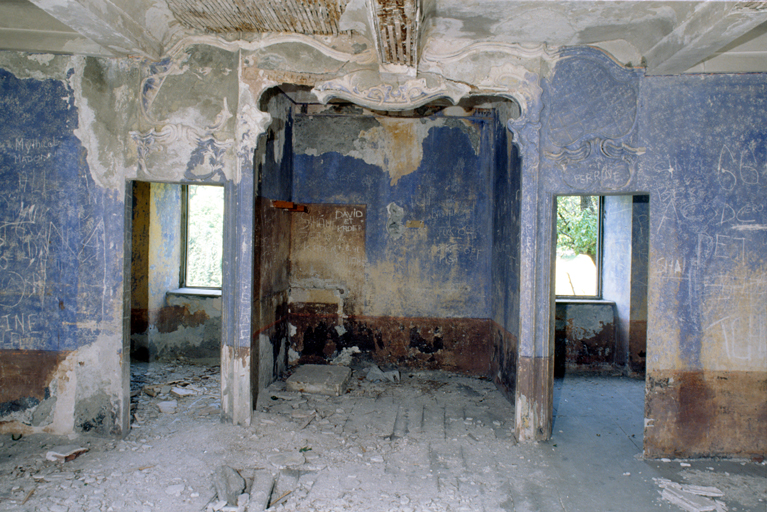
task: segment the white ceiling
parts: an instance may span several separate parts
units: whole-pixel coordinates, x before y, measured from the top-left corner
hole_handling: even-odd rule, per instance
[[[446,0],[303,0],[306,11],[295,15],[305,21],[303,34],[312,20],[310,14],[332,6],[343,12],[338,35],[317,35],[308,37],[348,38],[350,28],[357,39],[366,37],[370,46],[381,45],[386,39],[385,23],[401,23],[404,13],[416,6],[421,10],[412,31],[418,36],[421,51],[460,48],[473,43],[512,43],[555,47],[589,45],[600,47],[624,64],[646,67],[649,74],[675,74],[687,72],[767,72],[767,2],[677,2],[631,1],[595,2],[586,1]],[[232,5],[233,0],[174,0],[170,8],[166,0],[0,0],[0,49],[107,56],[134,55],[158,59],[182,37],[204,33],[200,27],[194,28],[179,13],[179,4],[185,4],[190,11],[207,9],[210,5]],[[216,29],[227,40],[251,39],[260,35],[242,31],[242,20],[232,19],[230,31]],[[256,12],[275,3],[268,0],[247,0]],[[392,9],[401,12],[392,18]],[[257,20],[248,27],[259,26]]]

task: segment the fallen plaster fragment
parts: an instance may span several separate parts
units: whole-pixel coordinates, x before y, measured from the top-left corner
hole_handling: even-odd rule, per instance
[[[400,374],[398,370],[395,370],[384,372],[374,364],[369,370],[366,378],[372,382],[389,380],[388,381],[395,383],[400,381]]]
[[[288,452],[286,453],[280,453],[269,456],[268,459],[270,463],[279,468],[283,468],[289,466],[298,466],[303,464],[307,461],[302,453]]]
[[[723,497],[725,493],[714,487],[708,487],[685,484],[681,484],[662,478],[654,478],[653,480],[663,489],[661,493],[662,498],[689,512],[724,512],[728,510],[725,504],[711,498],[718,497]]]
[[[255,472],[253,483],[251,487],[250,499],[247,508],[247,512],[264,512],[270,503],[271,497],[275,482],[275,477],[270,471],[260,470]]]
[[[88,451],[90,449],[72,445],[62,446],[56,447],[48,451],[45,458],[50,461],[59,462],[68,462],[73,460],[83,453]]]
[[[172,400],[170,401],[165,401],[157,403],[157,406],[160,411],[165,414],[171,414],[175,413],[177,408],[178,404],[176,400]]]
[[[287,379],[286,386],[287,391],[329,395],[334,396],[338,396],[342,395],[351,376],[351,371],[348,367],[344,367],[328,365],[305,365],[299,367],[291,377]]]
[[[174,484],[176,485],[171,485],[167,487],[166,486],[165,492],[168,496],[169,495],[177,497],[182,493],[185,488],[185,484]]]
[[[337,357],[332,360],[331,364],[335,365],[344,366],[348,366],[351,364],[353,356],[356,354],[362,353],[361,352],[358,346],[344,348],[342,351]]]
[[[181,398],[191,396],[195,396],[198,394],[195,390],[186,388],[178,387],[173,387],[171,390],[171,394]]]

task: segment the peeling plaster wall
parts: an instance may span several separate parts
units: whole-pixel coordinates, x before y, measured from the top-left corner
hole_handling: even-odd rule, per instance
[[[107,434],[123,434],[127,427],[127,381],[123,379],[125,358],[122,333],[124,190],[122,181],[129,158],[125,156],[123,135],[133,126],[137,72],[127,61],[2,52],[0,56],[0,164],[4,188],[0,193],[3,252],[0,350],[0,423],[2,431],[68,433],[76,430]]]
[[[333,347],[351,343],[370,349],[379,360],[422,365],[435,365],[487,376],[491,372],[492,342],[490,335],[491,301],[492,206],[495,119],[490,111],[476,111],[473,116],[458,118],[437,115],[426,118],[389,117],[366,114],[360,109],[339,115],[333,108],[314,114],[296,114],[294,118],[294,178],[293,197],[297,202],[348,205],[366,205],[363,301],[355,307],[353,319],[312,325],[314,333],[320,328]]]
[[[239,182],[235,137],[239,90],[238,83],[238,54],[208,46],[192,46],[174,57],[157,62],[143,62],[141,68],[141,85],[140,112],[138,130],[129,133],[137,149],[138,167],[134,177],[145,181],[219,183],[230,181]]]

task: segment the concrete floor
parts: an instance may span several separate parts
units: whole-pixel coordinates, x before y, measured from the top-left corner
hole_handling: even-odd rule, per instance
[[[618,511],[683,510],[661,498],[659,484],[652,478],[665,478],[683,484],[715,486],[725,493],[721,501],[732,511],[767,511],[767,464],[735,460],[647,461],[641,459],[644,382],[625,378],[567,376],[554,382],[556,413],[553,439],[540,444],[516,444],[511,434],[513,426],[513,406],[487,381],[440,372],[402,372],[402,383],[367,381],[365,366],[356,366],[346,395],[335,397],[288,392],[280,381],[262,395],[251,428],[220,423],[217,412],[219,380],[214,368],[182,366],[135,365],[139,384],[190,383],[196,395],[176,398],[179,410],[172,414],[159,413],[157,403],[173,398],[162,392],[154,398],[144,393],[136,395],[136,412],[140,420],[124,441],[82,436],[62,439],[51,436],[26,436],[17,442],[6,437],[0,446],[0,510],[49,511],[207,511],[215,500],[211,474],[223,464],[236,468],[249,483],[263,471],[276,479],[272,499],[286,495],[271,511],[445,512],[472,511]],[[90,451],[67,463],[45,461],[49,447],[65,444],[87,446]]]
[[[733,511],[767,511],[767,465],[751,461],[702,459],[694,460],[642,460],[642,448],[644,400],[644,382],[623,377],[568,376],[555,380],[554,392],[555,416],[552,440],[532,449],[541,453],[548,466],[545,477],[550,486],[556,489],[558,503],[553,500],[535,505],[528,510],[615,511],[684,510],[660,499],[659,487],[653,478],[665,478],[679,483],[718,487],[726,495],[721,500]]]

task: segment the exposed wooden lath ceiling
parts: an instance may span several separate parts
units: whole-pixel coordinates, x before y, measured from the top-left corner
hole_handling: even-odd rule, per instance
[[[412,67],[416,67],[418,33],[420,13],[419,2],[415,0],[377,0],[373,1],[379,41],[381,62],[385,64],[396,64]]]
[[[169,7],[179,21],[189,27],[216,33],[251,32],[282,32],[315,35],[335,35],[339,33],[338,21],[349,0],[195,0],[168,0]]]

